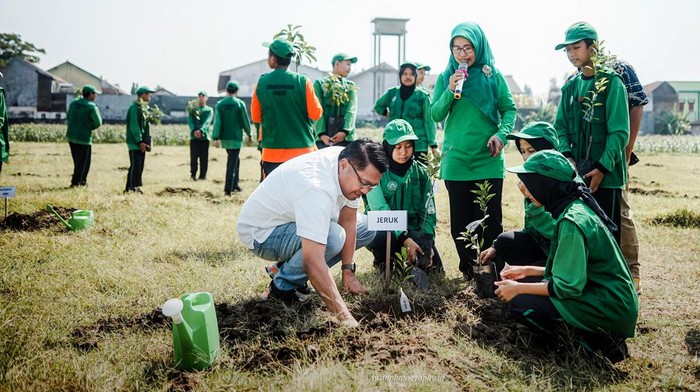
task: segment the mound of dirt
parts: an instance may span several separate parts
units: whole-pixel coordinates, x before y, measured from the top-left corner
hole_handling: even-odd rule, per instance
[[[629,192],[633,194],[646,195],[666,197],[671,197],[675,196],[672,193],[665,190],[659,189],[654,189],[650,190],[634,187],[630,187]]]
[[[64,228],[65,227],[54,214],[45,210],[40,210],[30,214],[12,213],[0,222],[0,229],[16,231],[34,231],[44,229],[59,228]],[[69,218],[76,209],[72,208],[58,207],[54,206],[54,208],[59,214],[65,218]]]
[[[161,191],[156,193],[157,196],[171,196],[175,195],[188,196],[193,196],[211,198],[215,197],[211,192],[205,191],[206,192],[201,192],[191,188],[185,187],[167,187]]]
[[[100,336],[104,334],[127,329],[149,330],[150,329],[159,328],[170,325],[169,318],[165,317],[160,309],[156,309],[148,313],[133,318],[119,317],[98,320],[97,323],[74,330],[71,336],[71,341],[72,345],[82,351],[89,351],[98,347],[98,343]]]

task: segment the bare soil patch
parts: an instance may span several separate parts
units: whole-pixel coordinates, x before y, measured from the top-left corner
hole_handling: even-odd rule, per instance
[[[44,229],[66,228],[53,213],[44,210],[40,210],[30,214],[23,214],[14,212],[10,214],[0,222],[0,229],[16,231],[34,231]],[[59,214],[65,218],[69,218],[76,209],[72,208],[54,206],[54,208]]]

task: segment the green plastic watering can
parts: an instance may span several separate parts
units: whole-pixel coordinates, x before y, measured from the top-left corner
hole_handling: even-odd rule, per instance
[[[78,210],[74,211],[70,218],[66,221],[54,208],[51,204],[47,204],[46,210],[55,214],[59,219],[69,230],[74,231],[83,230],[88,229],[94,225],[94,213],[90,210]]]

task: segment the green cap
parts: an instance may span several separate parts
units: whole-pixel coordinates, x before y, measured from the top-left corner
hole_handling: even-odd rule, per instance
[[[353,57],[345,53],[337,53],[332,59],[331,65],[335,65],[336,62],[339,61],[349,60],[353,64],[357,62],[357,57]]]
[[[294,55],[294,48],[292,43],[284,39],[275,39],[272,43],[264,42],[263,46],[267,47],[276,55],[283,58],[289,58],[291,59]]]
[[[411,66],[417,69],[419,64],[412,62],[407,61],[400,64],[400,68],[406,66]]]
[[[565,37],[565,41],[555,46],[555,50],[559,50],[566,47],[568,45],[580,41],[584,39],[591,39],[597,41],[598,37],[596,30],[589,24],[585,22],[577,22],[572,25],[566,30]]]
[[[239,88],[239,84],[237,81],[233,80],[232,80],[228,82],[227,81],[226,88],[228,90],[238,90]]]
[[[423,69],[430,72],[431,68],[429,65],[425,65],[420,63],[416,63],[417,67],[418,70]]]
[[[101,92],[97,90],[96,90],[95,86],[88,84],[87,84],[82,87],[82,92],[84,93],[86,92],[99,94]]]
[[[554,148],[558,148],[559,140],[555,129],[550,123],[542,121],[528,123],[520,132],[513,133],[506,135],[506,139],[512,140],[523,139],[529,140],[542,138],[552,144]]]
[[[507,168],[508,171],[514,173],[535,173],[563,181],[572,181],[577,176],[574,168],[567,158],[557,151],[551,150],[543,150],[535,153],[528,158],[522,165],[513,167]]]
[[[139,96],[145,93],[153,93],[156,91],[146,86],[141,86],[137,89],[136,94],[138,96]]]
[[[206,91],[202,90],[198,92],[198,96],[203,96],[208,97],[208,95]]]
[[[411,125],[406,120],[400,119],[396,119],[391,121],[385,126],[383,134],[383,139],[387,141],[391,145],[395,145],[401,142],[408,140],[418,140],[418,138],[415,134],[413,130]]]

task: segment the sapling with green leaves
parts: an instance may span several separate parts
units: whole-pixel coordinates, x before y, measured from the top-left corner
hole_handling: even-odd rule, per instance
[[[159,125],[161,122],[163,115],[163,113],[159,107],[155,105],[151,108],[148,102],[138,97],[137,102],[144,117],[144,120],[150,124]]]
[[[301,25],[295,25],[289,24],[275,35],[273,39],[283,38],[292,43],[294,50],[295,69],[296,71],[304,58],[311,63],[316,61],[315,53],[317,48],[308,43],[300,31]]]
[[[477,258],[477,265],[481,266],[481,252],[483,248],[484,242],[483,234],[487,227],[486,220],[489,216],[487,213],[488,203],[495,195],[495,193],[491,193],[492,184],[487,180],[476,184],[479,189],[470,191],[477,196],[473,203],[478,204],[483,216],[482,218],[469,223],[466,227],[466,231],[459,233],[462,235],[457,239],[467,241],[465,247],[468,249],[472,249],[476,250]],[[480,227],[482,235],[480,236],[477,231]]]
[[[594,83],[594,87],[592,91],[584,97],[582,103],[584,116],[583,117],[585,121],[590,122],[595,119],[599,120],[594,117],[595,108],[604,105],[604,102],[599,102],[598,97],[605,92],[608,86],[609,82],[608,78],[604,76],[602,77],[597,77]],[[591,70],[596,77],[600,68],[609,68],[608,64],[615,60],[616,56],[606,53],[604,46],[604,41],[600,41],[592,46],[593,52],[591,56],[592,65],[586,65],[584,68]]]
[[[341,106],[350,101],[350,92],[357,89],[357,87],[344,82],[342,76],[331,72],[327,78],[322,79],[321,85],[325,99],[327,99],[336,109],[335,116],[340,116],[340,110]]]

